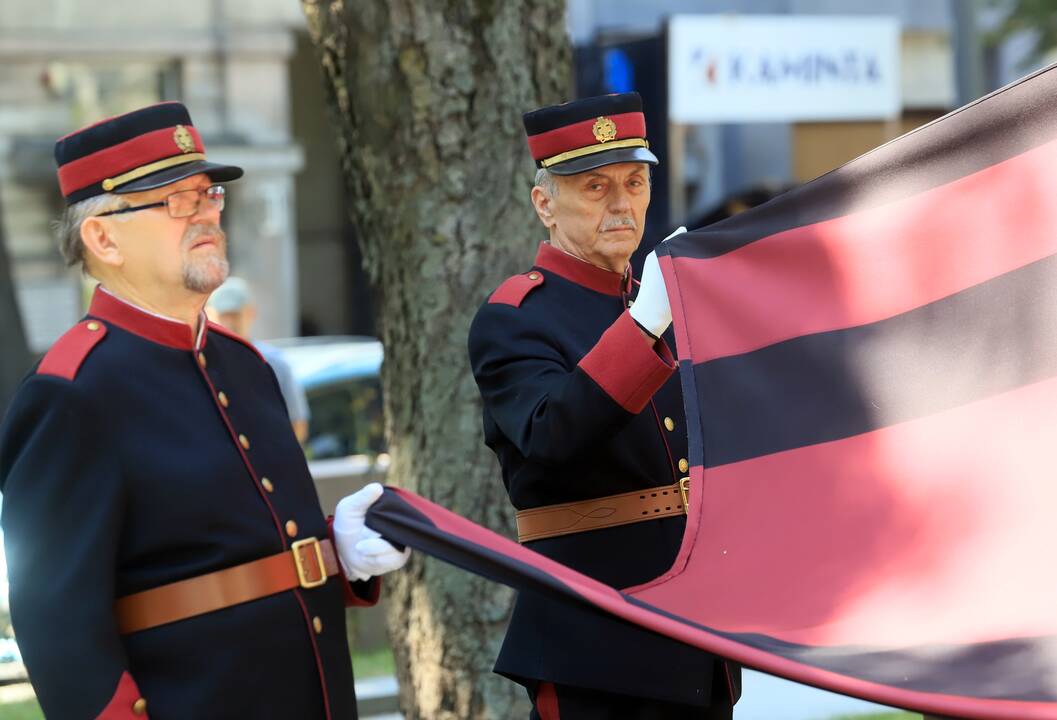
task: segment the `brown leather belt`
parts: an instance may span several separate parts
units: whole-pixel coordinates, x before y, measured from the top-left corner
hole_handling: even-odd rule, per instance
[[[524,542],[685,514],[688,506],[689,478],[687,477],[674,484],[614,495],[589,500],[550,505],[516,512],[519,542]]]
[[[291,550],[221,570],[164,585],[120,598],[116,601],[115,610],[119,632],[127,634],[186,619],[296,588],[313,588],[324,584],[328,577],[338,574],[339,568],[334,549],[329,539],[308,538],[291,544]]]

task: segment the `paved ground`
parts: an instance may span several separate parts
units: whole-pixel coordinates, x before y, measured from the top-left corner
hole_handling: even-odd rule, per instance
[[[20,702],[35,697],[32,687],[27,683],[18,683],[9,685],[0,686],[0,705],[16,702]]]
[[[751,671],[744,672],[744,696],[735,708],[734,720],[826,720],[833,717],[884,712],[887,708],[862,701],[800,685]],[[402,720],[401,714],[390,711],[395,705],[396,681],[391,677],[381,677],[356,682],[357,692],[365,711],[363,720]],[[0,705],[32,698],[33,692],[27,682],[0,687]]]
[[[885,707],[790,682],[752,671],[747,669],[744,673],[744,696],[735,708],[734,720],[824,720],[840,716],[868,715],[890,710]],[[374,694],[381,695],[397,692],[395,678],[376,678],[371,680],[357,682],[357,693],[362,701]],[[402,716],[398,713],[371,715],[363,720],[401,720]]]
[[[832,717],[883,712],[890,709],[885,707],[791,682],[750,670],[743,670],[743,697],[735,707],[734,720],[824,720]]]

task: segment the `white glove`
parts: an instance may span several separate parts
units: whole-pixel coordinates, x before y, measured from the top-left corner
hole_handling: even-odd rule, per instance
[[[341,499],[336,506],[333,524],[333,530],[339,558],[347,579],[365,580],[400,568],[406,563],[411,549],[399,551],[379,534],[365,525],[365,518],[368,508],[383,495],[383,486],[376,482],[367,484],[364,488]]]
[[[658,339],[668,328],[673,321],[667,292],[663,276],[654,250],[646,258],[637,296],[629,312],[637,324]],[[663,240],[665,241],[679,234],[686,232],[686,228],[682,226]]]

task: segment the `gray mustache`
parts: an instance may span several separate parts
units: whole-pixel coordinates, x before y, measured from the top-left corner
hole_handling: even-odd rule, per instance
[[[185,248],[189,246],[202,235],[211,235],[216,237],[222,243],[226,243],[226,233],[217,225],[194,224],[188,227],[183,237],[183,243]]]
[[[633,218],[629,217],[623,217],[621,218],[614,218],[603,222],[600,228],[600,231],[606,231],[612,229],[625,227],[631,229],[636,229],[636,224]]]

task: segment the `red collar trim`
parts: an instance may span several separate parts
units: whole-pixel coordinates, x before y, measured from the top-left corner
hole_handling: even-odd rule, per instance
[[[630,290],[630,272],[620,274],[600,268],[573,256],[547,243],[541,243],[535,261],[535,266],[554,273],[572,282],[599,293],[618,297]]]
[[[169,347],[181,350],[193,351],[196,347],[193,328],[183,322],[153,314],[117,297],[97,286],[88,311],[89,315],[151,341]],[[203,322],[202,346],[205,340],[205,326]]]

